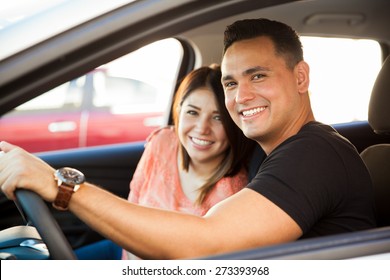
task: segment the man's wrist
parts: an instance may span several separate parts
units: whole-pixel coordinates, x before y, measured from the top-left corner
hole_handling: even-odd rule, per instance
[[[54,208],[63,211],[68,210],[68,206],[71,198],[74,192],[76,192],[85,181],[85,177],[83,173],[75,169],[67,167],[64,167],[59,169],[54,172],[54,179],[58,185],[58,191],[54,200],[52,204]]]

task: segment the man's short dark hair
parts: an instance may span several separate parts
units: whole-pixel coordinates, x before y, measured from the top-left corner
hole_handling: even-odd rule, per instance
[[[283,23],[277,21],[261,18],[259,19],[246,19],[237,21],[227,27],[224,34],[224,47],[223,54],[235,42],[243,40],[257,38],[255,37],[265,36],[269,38],[273,41],[276,52],[276,54],[284,57],[287,65],[289,68],[293,68],[299,62],[303,60],[303,54],[302,45],[299,36],[293,28]]]

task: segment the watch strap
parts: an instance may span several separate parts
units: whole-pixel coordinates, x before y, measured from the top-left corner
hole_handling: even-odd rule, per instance
[[[73,186],[69,186],[62,184],[58,187],[58,192],[56,197],[53,203],[52,202],[52,206],[58,210],[64,211],[68,210],[68,205],[72,195],[73,195],[74,191],[74,187]]]

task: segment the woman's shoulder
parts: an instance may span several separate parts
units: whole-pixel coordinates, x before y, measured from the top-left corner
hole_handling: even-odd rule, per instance
[[[245,187],[248,183],[248,175],[246,169],[241,169],[236,175],[232,176],[227,176],[222,178],[218,181],[210,192],[207,196],[205,202],[204,200],[204,205],[206,205],[207,210],[217,203],[225,199],[238,192]]]
[[[248,177],[248,172],[245,168],[241,168],[239,172],[232,176],[226,176],[222,178],[216,183],[216,187],[228,188],[234,191],[232,192],[236,192],[240,190],[247,185],[249,180]]]
[[[159,128],[150,133],[146,140],[149,142],[156,139],[165,138],[176,138],[176,134],[173,126],[166,126]]]
[[[178,142],[178,138],[175,131],[173,126],[166,126],[155,130],[148,137],[146,141],[146,146],[152,146],[154,151],[154,149],[158,149],[159,151],[167,149],[167,150],[171,150],[172,148],[176,147]]]

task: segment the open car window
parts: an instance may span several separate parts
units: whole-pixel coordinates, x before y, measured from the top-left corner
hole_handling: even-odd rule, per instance
[[[317,120],[329,124],[345,123],[355,121],[366,121],[368,114],[368,104],[374,82],[381,67],[382,61],[382,55],[379,43],[373,40],[342,38],[317,37],[301,36],[304,52],[304,59],[310,64],[310,94],[313,111]],[[353,104],[353,106],[345,106],[345,104]]]
[[[182,44],[178,39],[171,38],[155,42],[104,65],[84,75],[57,87],[21,105],[0,119],[0,128],[2,139],[18,145],[31,152],[37,152],[131,142],[144,141],[151,132],[166,123],[167,113],[170,108],[170,101],[175,88],[179,69],[182,62],[183,50]],[[24,135],[31,135],[27,139]]]

